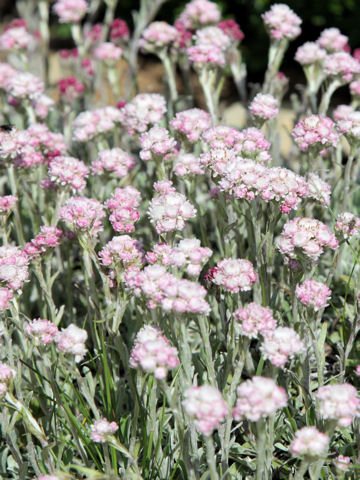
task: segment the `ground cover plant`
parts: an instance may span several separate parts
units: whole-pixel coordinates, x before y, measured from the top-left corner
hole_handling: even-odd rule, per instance
[[[155,18],[164,0],[142,0],[131,30],[123,20],[114,17],[117,0],[107,0],[103,24],[94,24],[92,19],[103,2],[96,0],[18,1],[19,15],[0,34],[0,46],[8,59],[0,64],[0,163],[1,167],[0,328],[0,477],[6,479],[68,480],[73,479],[188,480],[353,479],[360,478],[359,386],[360,382],[359,321],[360,196],[358,187],[360,138],[360,61],[356,51],[352,53],[346,36],[330,25],[317,39],[305,38],[295,57],[305,82],[292,95],[293,126],[286,132],[280,121],[283,98],[290,85],[280,66],[290,42],[301,34],[301,18],[285,4],[275,4],[261,16],[269,38],[268,66],[262,85],[248,86],[241,54],[242,30],[233,20],[222,18],[218,5],[207,0],[191,0],[172,26]],[[51,81],[49,12],[69,27],[76,48],[59,52],[62,79],[55,85]],[[164,67],[164,91],[139,93],[138,52],[155,56]],[[220,99],[225,80],[233,82],[246,112],[246,125],[240,129],[225,124]],[[348,86],[352,103],[332,108],[331,97],[342,86]],[[200,109],[193,91],[200,86],[207,109]],[[286,153],[282,144],[287,135],[293,141]]]

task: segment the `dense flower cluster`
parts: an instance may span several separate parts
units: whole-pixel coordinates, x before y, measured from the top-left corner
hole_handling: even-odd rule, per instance
[[[285,224],[277,245],[280,252],[291,258],[296,258],[297,253],[301,253],[311,260],[316,261],[323,252],[325,246],[335,250],[338,246],[338,242],[336,238],[329,228],[320,221],[312,218],[304,217],[298,217]]]
[[[7,392],[9,383],[14,379],[16,375],[16,371],[14,370],[8,365],[6,363],[0,362],[0,399]]]
[[[148,130],[152,126],[160,123],[167,110],[165,99],[162,95],[156,94],[139,94],[123,107],[120,112],[121,118],[121,123],[130,135],[140,134]]]
[[[165,48],[167,48],[176,40],[177,36],[177,29],[165,22],[161,21],[157,21],[151,23],[142,33],[142,37],[139,43],[140,46],[144,51],[149,52],[156,53],[160,51]]]
[[[18,200],[18,198],[12,195],[7,195],[5,196],[1,196],[0,199],[0,215],[9,215],[15,206]]]
[[[351,145],[357,146],[360,141],[360,112],[356,111],[353,111],[348,113],[345,117],[337,122],[337,125],[339,132],[345,135]]]
[[[25,101],[38,100],[44,92],[44,85],[40,78],[30,73],[26,72],[18,72],[17,74],[8,78],[5,87],[7,93],[12,97],[20,101]]]
[[[103,248],[99,253],[101,263],[106,267],[110,267],[123,270],[132,265],[137,264],[141,264],[143,254],[140,242],[139,242],[126,235],[113,237],[111,241],[107,242]]]
[[[320,387],[316,395],[319,401],[320,414],[325,419],[337,420],[338,427],[346,427],[350,425],[355,417],[359,415],[360,400],[355,387],[348,383],[342,384],[332,384]]]
[[[173,138],[169,136],[169,131],[163,127],[155,126],[148,131],[143,133],[140,137],[140,143],[142,148],[139,154],[140,158],[144,161],[147,161],[152,159],[156,161],[160,159],[165,161],[173,159],[177,152],[176,147],[176,142]]]
[[[134,229],[134,224],[140,219],[140,215],[137,209],[139,205],[141,196],[140,197],[140,192],[130,185],[124,188],[116,188],[112,197],[105,202],[106,208],[110,210],[111,213],[109,219],[113,227],[116,232],[132,232]]]
[[[244,382],[237,388],[237,395],[238,399],[232,413],[236,421],[244,418],[251,421],[256,421],[274,414],[277,410],[286,406],[287,402],[287,397],[285,391],[282,387],[277,386],[273,379],[259,376],[256,376],[251,379]]]
[[[306,66],[311,65],[317,63],[322,64],[326,57],[326,51],[314,42],[307,42],[299,47],[296,52],[295,56],[295,60],[299,62],[301,65]]]
[[[58,332],[57,327],[53,323],[46,319],[37,318],[33,320],[28,323],[25,329],[27,334],[35,340],[35,342],[40,343],[44,345],[47,345],[52,342],[55,338]]]
[[[306,117],[295,126],[292,133],[294,139],[301,151],[307,151],[310,149],[322,150],[329,147],[337,145],[339,137],[335,129],[333,121],[327,117],[316,115],[311,115]]]
[[[211,280],[217,285],[232,293],[237,293],[240,291],[246,291],[250,290],[253,283],[257,282],[258,277],[253,267],[252,263],[247,260],[241,259],[223,259],[212,269]]]
[[[50,162],[48,174],[51,180],[52,181],[64,187],[68,186],[74,192],[80,192],[85,188],[86,184],[85,178],[89,175],[89,168],[80,160],[73,157],[65,156],[57,156]]]
[[[17,25],[13,25],[9,24],[5,29],[4,33],[0,37],[0,49],[5,50],[25,50],[29,48],[34,41],[34,37],[29,33],[27,29],[26,24]]]
[[[301,30],[300,26],[302,21],[286,4],[274,4],[267,12],[262,15],[263,20],[268,30],[271,37],[276,40],[281,40],[283,39],[292,40],[301,34]]]
[[[186,414],[193,419],[196,427],[199,432],[206,436],[210,436],[213,432],[226,417],[228,414],[228,407],[226,403],[223,399],[220,392],[214,387],[208,385],[194,386],[186,390],[184,394],[184,401],[181,403]]]
[[[360,63],[355,59],[348,53],[344,52],[337,52],[327,56],[324,63],[324,70],[327,75],[338,78],[344,83],[349,83],[353,80],[355,75],[360,73]]]
[[[90,437],[94,442],[101,443],[105,443],[108,435],[115,433],[119,428],[116,422],[110,422],[104,418],[96,421],[91,426],[91,433]]]
[[[296,295],[300,302],[304,305],[308,307],[312,307],[314,311],[318,311],[326,307],[331,296],[331,290],[326,286],[328,285],[316,281],[312,279],[306,279],[304,282],[296,287]]]
[[[111,41],[102,43],[94,49],[94,57],[98,60],[105,62],[109,66],[114,66],[119,59],[123,56],[123,50],[119,47],[115,46]]]
[[[127,176],[129,172],[134,166],[135,162],[132,156],[125,151],[119,148],[113,148],[111,149],[105,149],[100,151],[98,155],[97,159],[92,162],[92,172],[97,175],[99,175],[110,172],[110,173],[114,173],[114,176],[122,178]]]
[[[103,207],[99,201],[95,199],[84,197],[71,197],[59,211],[59,216],[71,230],[77,233],[88,233],[92,236],[96,237],[103,228],[102,221],[105,216],[105,213]]]
[[[189,153],[190,154],[180,154],[175,158],[174,167],[174,174],[180,177],[198,175],[204,174],[204,170],[200,162],[200,159],[193,154]]]
[[[276,98],[269,94],[262,94],[260,93],[255,96],[250,105],[249,108],[251,112],[254,116],[264,120],[268,120],[273,118],[277,116],[279,112],[278,103]]]
[[[344,35],[336,28],[329,28],[322,31],[320,36],[317,41],[317,44],[324,49],[331,53],[334,52],[339,52],[343,51],[346,46],[348,42],[348,37]]]
[[[308,189],[307,196],[318,201],[322,205],[327,207],[330,205],[331,187],[329,184],[324,181],[317,175],[311,172],[308,177],[308,184],[307,182]]]
[[[54,12],[57,14],[61,23],[75,23],[80,21],[85,15],[87,11],[88,7],[86,0],[57,0],[53,7]]]
[[[304,346],[298,334],[292,328],[282,327],[278,327],[273,330],[266,333],[260,348],[265,359],[268,359],[274,365],[278,367],[283,367],[287,361],[295,355],[302,353],[304,350]]]
[[[344,212],[339,214],[335,226],[335,230],[342,235],[345,239],[357,235],[359,235],[360,231],[360,218],[357,216],[349,212]]]
[[[61,78],[59,82],[59,91],[62,99],[67,103],[71,103],[75,100],[81,96],[85,89],[85,85],[81,82],[74,76],[69,76],[71,77]]]
[[[312,457],[318,457],[323,455],[326,453],[329,443],[329,437],[325,434],[318,431],[316,427],[311,426],[309,427],[304,427],[299,430],[295,433],[295,439],[291,442],[290,449],[293,455],[297,456]]]
[[[15,291],[20,290],[24,282],[28,280],[29,274],[28,267],[29,259],[26,253],[18,247],[9,245],[0,246],[0,280],[1,284]]]
[[[117,124],[121,122],[122,118],[122,114],[117,108],[108,106],[108,107],[101,108],[91,111],[86,111],[79,114],[75,119],[73,123],[73,131],[74,139],[79,142],[86,142],[94,139],[99,135],[103,135],[111,132],[116,128]]]
[[[49,248],[53,248],[59,245],[63,231],[54,226],[48,226],[44,225],[40,227],[40,233],[36,237],[26,244],[24,248],[24,251],[31,259],[47,252]]]
[[[221,15],[217,3],[206,0],[193,0],[186,4],[185,9],[179,17],[178,22],[182,24],[186,29],[191,30],[195,30],[201,27],[211,24],[216,24],[220,19]]]
[[[133,368],[141,368],[143,371],[154,374],[155,378],[160,379],[166,379],[167,371],[176,367],[179,363],[178,354],[176,349],[170,345],[168,340],[160,329],[146,324],[136,335],[135,342],[130,354],[129,365]]]
[[[211,127],[211,118],[208,112],[197,108],[186,110],[177,113],[174,118],[170,122],[171,127],[179,137],[181,139],[191,143],[194,143],[198,141],[203,133]]]
[[[264,336],[275,329],[276,325],[276,320],[274,319],[271,310],[254,302],[252,302],[246,306],[238,309],[234,313],[234,318],[240,322],[241,330],[241,334],[250,338],[257,338],[259,334]]]
[[[75,361],[78,362],[82,360],[87,351],[85,344],[88,335],[85,329],[81,329],[74,324],[70,324],[67,328],[59,330],[54,339],[56,343],[59,350],[65,353],[69,353],[75,356]]]

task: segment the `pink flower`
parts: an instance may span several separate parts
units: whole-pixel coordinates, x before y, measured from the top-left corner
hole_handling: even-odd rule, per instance
[[[182,230],[184,227],[187,220],[196,216],[196,210],[192,204],[187,200],[185,196],[177,192],[174,187],[171,186],[167,192],[159,194],[152,199],[149,206],[148,213],[150,218],[150,222],[154,224],[156,231],[160,234],[176,230]],[[169,181],[170,185],[173,183]]]
[[[168,49],[176,39],[178,34],[176,28],[163,21],[156,21],[151,23],[143,32],[140,40],[139,45],[143,51],[148,52],[154,53],[158,53],[164,49]]]
[[[165,379],[167,374],[168,370],[175,368],[179,363],[177,348],[172,347],[167,339],[159,328],[148,325],[145,325],[138,333],[136,336],[134,345],[131,351],[129,362],[130,368],[139,368],[148,373],[152,373],[158,379]]]
[[[34,41],[34,37],[27,31],[26,27],[21,26],[12,28],[5,31],[0,37],[0,48],[3,50],[24,50],[29,48]]]
[[[204,169],[202,167],[199,158],[190,153],[188,154],[182,154],[178,155],[175,159],[174,167],[173,171],[175,175],[180,177],[196,175],[200,175],[204,173]]]
[[[216,388],[209,385],[205,385],[201,386],[194,386],[187,389],[184,394],[184,401],[181,403],[186,414],[193,419],[196,427],[199,432],[206,436],[210,436],[220,423],[224,421],[228,414],[229,409],[220,392]]]
[[[95,199],[84,197],[71,197],[64,206],[60,208],[59,215],[69,228],[76,233],[89,232],[93,237],[97,236],[99,232],[103,230],[102,220],[106,216],[103,207],[99,201]]]
[[[169,131],[162,127],[154,126],[148,131],[143,133],[140,137],[140,143],[142,148],[139,154],[140,158],[144,161],[155,160],[153,161],[168,160],[172,160],[175,156],[177,152],[175,139],[169,136]]]
[[[40,123],[32,123],[24,133],[27,135],[27,142],[34,148],[39,150],[46,156],[55,152],[58,154],[54,156],[56,156],[66,153],[67,148],[64,137],[61,133],[57,133],[50,131],[46,124]]]
[[[84,84],[79,81],[76,77],[72,77],[61,78],[59,82],[59,89],[61,97],[65,102],[70,103],[74,102],[78,98],[81,96],[85,88]]]
[[[287,397],[285,391],[282,387],[277,386],[273,379],[259,376],[256,376],[244,382],[237,388],[237,393],[238,399],[232,413],[236,421],[244,418],[250,421],[257,421],[261,418],[264,418],[273,415],[277,410],[286,406],[287,404]]]
[[[210,149],[215,149],[232,148],[243,140],[244,130],[241,134],[237,129],[231,127],[222,125],[218,125],[207,130],[202,134],[202,139],[207,145]]]
[[[234,313],[234,318],[240,322],[241,330],[241,334],[250,338],[257,338],[259,334],[264,336],[275,329],[276,325],[276,321],[273,317],[270,309],[253,302],[244,307],[237,309]]]
[[[8,365],[6,363],[0,362],[0,383],[8,385],[12,379],[14,379],[16,375],[16,371],[14,370]]]
[[[58,15],[60,23],[75,23],[80,21],[84,17],[87,12],[88,6],[87,2],[84,0],[57,0],[53,7],[54,12]]]
[[[53,341],[58,331],[57,327],[53,323],[46,319],[37,318],[29,322],[25,329],[26,332],[29,336],[34,338],[36,342],[39,342],[45,345],[47,345]]]
[[[300,150],[305,151],[309,149],[315,150],[317,153],[326,148],[337,145],[339,137],[335,129],[333,121],[327,117],[316,115],[311,115],[306,117],[295,126],[293,130],[292,135]]]
[[[324,284],[316,281],[312,279],[307,279],[301,284],[296,287],[296,295],[300,302],[305,306],[310,307],[314,309],[314,311],[318,311],[326,307],[331,297],[331,290]]]
[[[182,239],[177,246],[173,250],[174,255],[173,262],[175,265],[179,265],[186,266],[186,273],[190,276],[198,276],[200,273],[205,263],[208,261],[212,254],[212,250],[206,247],[201,247],[200,240],[194,238]]]
[[[97,175],[100,175],[106,173],[114,173],[115,177],[123,178],[127,176],[130,170],[134,167],[135,163],[134,159],[125,151],[119,148],[113,148],[111,149],[106,149],[100,151],[96,160],[92,164],[92,172]]]
[[[73,123],[73,133],[75,141],[84,142],[94,140],[97,136],[112,132],[122,120],[122,114],[117,108],[108,106],[109,107],[99,108],[92,111],[86,111],[79,114],[75,119]]]
[[[27,72],[21,73],[20,72],[15,75],[8,78],[6,84],[6,92],[12,97],[18,100],[35,100],[39,98],[42,94],[44,90],[44,85],[42,81],[36,76]]]
[[[301,32],[300,26],[302,21],[286,4],[273,4],[270,9],[270,10],[263,14],[262,17],[265,25],[269,32],[271,38],[278,40],[286,39],[288,40],[292,40],[299,36]]]
[[[12,290],[21,290],[23,283],[27,281],[29,276],[28,266],[29,260],[27,255],[24,251],[17,247],[9,245],[0,246],[0,282]]]
[[[277,247],[281,253],[286,255],[291,258],[296,258],[298,253],[300,253],[312,261],[316,261],[323,252],[324,247],[328,247],[334,250],[338,247],[338,242],[334,234],[330,231],[328,227],[318,220],[306,217],[298,217],[285,224],[281,235],[277,243]]]
[[[358,236],[360,232],[360,218],[353,214],[349,212],[344,212],[339,214],[335,226],[335,230],[342,235],[345,239],[350,238],[353,236]]]
[[[337,52],[327,56],[324,66],[324,71],[326,75],[336,77],[340,79],[344,83],[350,83],[353,79],[355,74],[360,74],[360,63],[355,59],[348,53],[344,52]]]
[[[329,437],[325,434],[318,431],[316,427],[311,426],[309,427],[304,427],[296,431],[294,440],[291,442],[290,449],[293,455],[297,456],[312,457],[319,457],[325,455],[327,451],[329,443]]]
[[[358,365],[357,366],[355,370],[356,375],[360,376],[360,364]]]
[[[121,19],[114,19],[110,25],[110,37],[112,41],[117,42],[118,40],[122,41],[123,40],[128,40],[130,32],[128,27],[125,21]]]
[[[225,67],[225,56],[221,49],[214,45],[209,46],[208,44],[198,44],[187,48],[187,52],[189,60],[196,68],[201,69],[205,67],[211,68],[212,67]]]
[[[265,359],[268,359],[274,365],[278,367],[283,367],[288,360],[294,356],[304,352],[304,345],[299,336],[292,328],[282,327],[278,327],[273,330],[266,333],[260,349]]]
[[[351,82],[349,88],[350,86],[350,91],[352,96],[357,97],[359,97],[360,95],[360,80],[355,80]]]
[[[77,362],[81,361],[86,353],[86,348],[85,343],[87,339],[88,335],[86,330],[81,329],[74,324],[70,324],[67,328],[58,331],[55,337],[55,341],[59,350],[65,353],[70,353],[75,356],[75,361]]]
[[[241,30],[239,25],[232,19],[227,19],[229,20],[224,20],[220,22],[219,22],[218,26],[225,34],[231,38],[231,40],[237,44],[241,42],[243,40],[244,36],[243,32]]]
[[[105,205],[111,212],[109,219],[115,231],[120,232],[132,232],[134,229],[134,224],[139,220],[140,216],[137,208],[139,204],[141,196],[140,197],[140,192],[130,185],[124,188],[116,188],[112,197],[105,202]]]
[[[10,308],[10,301],[12,300],[13,296],[13,291],[8,288],[4,287],[0,287],[0,312],[1,312],[9,308]]]
[[[217,263],[217,264],[212,275],[212,281],[217,285],[221,286],[226,290],[232,293],[237,293],[240,291],[247,291],[251,289],[252,283],[257,282],[258,278],[251,262],[243,259],[224,259]]]
[[[133,239],[127,235],[120,236],[114,237],[107,243],[99,253],[100,260],[103,266],[123,270],[134,264],[141,266],[143,254],[141,246],[141,243]]]
[[[8,82],[11,77],[18,73],[12,66],[7,63],[0,62],[0,88],[2,89],[6,89],[6,86]]]
[[[268,120],[273,118],[279,114],[278,102],[276,98],[269,94],[264,94],[258,93],[254,98],[251,103],[249,107],[252,114],[256,117],[258,117],[264,120]]]
[[[316,43],[321,47],[328,51],[330,53],[343,51],[348,43],[348,37],[342,34],[339,29],[335,28],[329,28],[322,31]]]
[[[119,47],[115,46],[112,42],[103,42],[99,46],[95,48],[93,53],[95,58],[104,62],[109,66],[114,66],[119,59],[123,56],[123,50]]]
[[[325,419],[336,420],[339,427],[348,427],[354,418],[359,415],[360,399],[358,398],[357,391],[352,385],[348,383],[342,384],[332,384],[320,387],[317,392],[316,396],[319,401],[319,405],[320,415]]]
[[[197,108],[186,110],[177,113],[174,118],[170,122],[170,126],[181,139],[188,142],[193,143],[197,142],[201,136],[204,131],[208,130],[211,126],[211,118],[209,113]]]
[[[211,24],[215,24],[219,22],[221,15],[220,11],[217,4],[213,2],[206,0],[193,0],[186,4],[184,12],[180,16],[178,20],[186,29],[191,30],[195,30],[204,26]]]
[[[302,66],[306,66],[316,64],[322,64],[326,57],[326,51],[314,42],[307,42],[299,47],[296,52],[295,56],[295,60],[301,64]]]
[[[42,475],[44,476],[37,477],[37,479],[35,480],[60,480],[60,478],[56,475]]]
[[[18,200],[18,198],[12,195],[8,195],[0,197],[0,215],[6,214],[4,215],[9,215],[15,206]]]
[[[162,95],[156,94],[148,94],[144,93],[136,96],[120,110],[121,114],[121,123],[130,135],[133,135],[145,132],[152,126],[161,122],[167,110],[165,99]]]
[[[354,112],[354,110],[352,106],[350,105],[339,105],[333,112],[333,118],[337,121],[341,120],[345,120],[349,114],[350,113]]]
[[[351,461],[350,457],[340,455],[335,458],[335,465],[338,470],[345,472],[349,470],[350,469]]]
[[[107,439],[107,436],[113,434],[118,430],[118,426],[116,422],[109,422],[104,418],[96,421],[91,426],[91,434],[90,438],[95,442],[101,443],[105,443]]]
[[[231,43],[229,36],[224,33],[223,30],[218,27],[214,26],[210,26],[197,30],[195,37],[195,41],[196,45],[207,45],[211,48],[216,47],[222,51],[224,51],[229,47]]]
[[[50,162],[48,174],[51,180],[52,181],[64,187],[69,187],[74,192],[82,191],[86,186],[86,182],[85,178],[89,175],[89,169],[82,161],[73,157],[57,156]]]
[[[360,112],[356,111],[352,111],[347,114],[345,118],[337,122],[338,131],[343,134],[347,139],[350,144],[355,146],[355,147],[359,144],[360,140]]]
[[[40,233],[32,240],[26,244],[24,248],[24,251],[31,259],[47,252],[49,248],[53,248],[58,245],[63,232],[59,229],[54,226],[48,226],[44,225],[40,227]]]
[[[319,176],[311,172],[308,176],[308,192],[307,196],[316,200],[322,205],[326,207],[330,206],[331,186],[327,183],[322,180]]]

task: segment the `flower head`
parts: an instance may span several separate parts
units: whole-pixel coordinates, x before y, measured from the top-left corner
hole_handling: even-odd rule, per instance
[[[118,426],[116,422],[110,422],[104,418],[96,421],[91,426],[91,434],[90,438],[95,442],[101,443],[105,443],[107,436],[113,434],[118,430]]]
[[[355,387],[348,383],[342,384],[332,384],[320,387],[316,395],[319,402],[320,415],[325,419],[336,420],[339,427],[348,427],[354,418],[359,415],[360,400]]]
[[[81,329],[74,324],[70,324],[68,327],[57,332],[55,339],[58,349],[66,353],[70,353],[75,355],[75,361],[80,362],[86,353],[86,348],[85,343],[87,339],[88,335],[86,330]]]
[[[319,457],[325,454],[327,450],[329,443],[329,437],[325,434],[318,431],[316,427],[311,426],[309,427],[304,427],[296,431],[294,440],[291,442],[290,449],[293,455],[297,456],[312,457]]]
[[[212,281],[217,285],[221,286],[226,290],[232,293],[237,293],[240,291],[247,291],[251,289],[252,284],[258,281],[258,277],[253,267],[252,263],[247,260],[241,259],[222,259],[216,266],[212,274]]]
[[[292,40],[299,36],[301,32],[300,26],[302,21],[286,4],[273,4],[270,9],[270,10],[263,14],[262,17],[265,25],[269,32],[271,38],[278,40],[286,39],[288,40]]]
[[[270,309],[253,302],[244,307],[237,309],[234,313],[234,318],[240,323],[242,335],[252,338],[257,338],[259,334],[264,336],[275,329],[276,325],[276,320],[274,319]]]
[[[314,309],[314,311],[318,311],[326,307],[331,297],[331,290],[326,286],[328,285],[316,281],[312,279],[306,279],[304,282],[296,287],[296,296],[301,303],[306,306]]]

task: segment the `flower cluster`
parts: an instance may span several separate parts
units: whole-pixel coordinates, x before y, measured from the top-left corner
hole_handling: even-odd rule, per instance
[[[306,66],[316,64],[322,64],[326,57],[326,51],[314,42],[307,42],[299,47],[296,52],[295,56],[295,60],[301,64],[301,65]]]
[[[103,135],[109,133],[116,128],[117,124],[121,122],[122,118],[122,114],[117,108],[108,106],[109,107],[99,108],[92,111],[86,111],[79,114],[75,119],[73,123],[73,131],[74,139],[79,142],[86,142],[90,140],[94,140],[98,135]]]
[[[160,234],[176,230],[181,230],[185,227],[185,222],[196,215],[196,210],[192,204],[187,200],[185,196],[177,192],[170,181],[168,182],[159,182],[153,186],[158,193],[151,201],[149,206],[148,213],[151,221],[155,226],[156,231]],[[159,184],[166,184],[164,191],[162,189],[164,185]]]
[[[16,375],[16,371],[14,370],[8,365],[6,363],[0,362],[0,398],[7,392],[9,383],[14,379]]]
[[[276,325],[276,320],[274,319],[270,309],[253,302],[244,307],[237,309],[234,313],[234,318],[240,322],[241,330],[241,334],[250,338],[257,338],[259,334],[264,336],[275,329]]]
[[[95,199],[84,197],[71,197],[61,209],[60,207],[59,216],[71,230],[77,233],[88,233],[95,238],[103,228],[102,221],[105,216],[105,213],[103,207],[99,201]]]
[[[43,93],[44,89],[44,85],[40,78],[30,73],[26,72],[18,72],[17,74],[8,78],[5,87],[7,93],[13,98],[19,101],[29,101],[38,100]]]
[[[212,282],[222,287],[226,290],[232,293],[237,293],[240,291],[246,291],[250,290],[253,283],[257,282],[258,277],[253,267],[252,263],[247,260],[241,259],[224,259],[217,263],[216,267],[212,269],[211,278]]]
[[[177,113],[174,118],[170,122],[170,126],[179,137],[182,140],[184,140],[190,143],[194,143],[198,141],[203,133],[211,127],[211,118],[208,112],[197,108],[186,110]]]
[[[47,252],[49,248],[53,248],[58,245],[63,232],[55,226],[48,226],[44,225],[40,227],[40,233],[36,237],[26,244],[24,248],[24,252],[28,255],[29,258],[33,258],[38,256]]]
[[[140,215],[137,209],[141,197],[140,192],[130,185],[124,188],[116,188],[112,197],[105,202],[106,208],[110,210],[111,213],[109,219],[113,227],[116,232],[132,232],[134,229],[134,224],[140,219]]]
[[[187,52],[189,59],[197,69],[216,67],[224,67],[226,60],[225,53],[231,42],[230,37],[223,32],[219,27],[209,26],[197,31],[195,37],[195,45],[188,47]]]
[[[147,94],[145,93],[136,95],[133,99],[122,108],[120,112],[121,116],[121,123],[130,135],[140,134],[148,130],[152,126],[160,123],[167,109],[165,99],[162,95],[156,94]]]
[[[325,60],[324,66],[324,70],[326,75],[340,79],[344,83],[349,83],[353,80],[355,75],[360,73],[360,63],[349,54],[345,52],[337,52],[327,56]]]
[[[256,376],[251,379],[244,382],[237,388],[237,395],[238,399],[232,413],[236,421],[244,418],[250,421],[257,421],[261,418],[264,418],[273,415],[277,410],[286,406],[287,402],[287,397],[285,391],[282,387],[277,386],[273,379],[259,376]]]
[[[62,100],[70,104],[80,97],[84,91],[85,85],[81,82],[74,76],[66,77],[60,79],[59,84],[59,90]]]
[[[13,292],[11,289],[4,287],[0,287],[0,312],[2,312],[7,309],[10,308],[10,303],[13,298]]]
[[[316,395],[319,401],[320,415],[325,419],[336,420],[339,427],[346,427],[350,425],[355,417],[359,415],[360,400],[355,387],[348,383],[342,384],[332,384],[320,387]]]
[[[34,319],[28,323],[25,329],[27,334],[34,339],[37,344],[47,345],[52,342],[55,338],[58,332],[57,326],[48,320],[39,318],[38,319]]]
[[[273,95],[268,94],[264,94],[258,93],[254,98],[251,103],[249,107],[250,110],[253,115],[263,120],[268,120],[273,118],[277,116],[279,112],[278,103],[277,99],[272,96]]]
[[[176,142],[173,138],[169,136],[169,131],[163,127],[155,126],[148,131],[143,133],[140,137],[140,143],[142,148],[139,155],[143,161],[153,160],[157,161],[160,160],[164,160],[164,161],[173,159],[177,152],[176,147]]]
[[[115,19],[111,22],[110,27],[110,38],[115,44],[119,41],[123,41],[128,40],[130,32],[128,27],[125,21],[121,19]]]
[[[314,311],[318,311],[326,307],[331,297],[331,290],[326,286],[328,285],[316,281],[312,279],[306,279],[304,282],[296,287],[296,296],[303,305],[310,307],[314,309]]]
[[[293,455],[298,456],[303,456],[309,458],[315,457],[319,457],[325,454],[327,450],[329,443],[329,437],[325,434],[318,431],[316,427],[311,426],[309,427],[304,427],[299,430],[295,433],[295,439],[291,442],[290,449]]]
[[[178,22],[182,24],[186,29],[191,30],[195,30],[210,24],[215,24],[219,22],[221,15],[217,3],[206,0],[193,0],[186,4],[185,9],[179,17]]]
[[[107,242],[103,248],[99,253],[101,263],[106,267],[111,267],[115,269],[124,270],[131,265],[137,265],[141,264],[143,255],[141,244],[127,235],[113,237],[111,241]]]
[[[0,215],[9,215],[15,206],[18,200],[19,199],[15,196],[11,195],[7,195],[5,196],[1,196],[0,199]]]
[[[87,11],[88,7],[86,0],[57,0],[53,7],[53,11],[58,15],[60,23],[75,23],[80,21],[85,15]]]
[[[325,246],[335,250],[338,246],[338,241],[334,235],[325,224],[318,220],[306,217],[298,217],[285,224],[282,232],[277,244],[279,251],[291,258],[296,258],[297,254],[301,252],[306,257],[315,262],[323,252]]]
[[[311,172],[308,177],[308,184],[307,182],[308,189],[307,196],[318,201],[322,205],[326,207],[330,206],[331,186],[320,178],[319,176]]]
[[[88,335],[86,330],[81,329],[74,324],[70,324],[67,328],[59,330],[54,339],[56,343],[59,350],[65,353],[69,353],[75,356],[75,361],[77,362],[81,361],[86,353],[86,348],[85,343],[87,339]]]
[[[140,48],[141,48],[146,52],[157,53],[163,50],[168,48],[176,39],[178,34],[176,28],[170,25],[166,22],[160,21],[155,21],[150,24],[142,33],[142,37],[139,43]]]
[[[332,146],[336,146],[338,142],[339,137],[335,129],[333,121],[327,117],[316,115],[310,115],[295,125],[292,134],[295,141],[302,151],[314,150],[318,152]]]
[[[344,212],[339,214],[335,226],[335,230],[342,235],[345,239],[357,235],[359,235],[360,231],[360,218],[353,214],[349,212]]]
[[[130,170],[134,167],[135,163],[133,157],[125,151],[119,148],[113,148],[111,149],[105,149],[100,151],[97,158],[92,163],[92,172],[97,175],[105,174],[103,173],[107,172],[114,173],[115,177],[123,178],[127,176]]]
[[[302,353],[304,350],[304,346],[298,334],[292,328],[282,327],[278,327],[273,330],[266,333],[260,348],[264,358],[269,360],[274,365],[278,367],[283,367],[287,361],[295,355]]]
[[[336,28],[329,28],[322,31],[317,41],[318,45],[330,53],[343,51],[346,46],[348,42],[348,37],[344,35]]]
[[[115,46],[111,41],[102,43],[94,49],[94,57],[98,60],[105,62],[106,65],[110,66],[114,66],[119,59],[123,56],[123,50],[119,47]]]
[[[200,162],[200,159],[193,154],[189,153],[190,154],[181,154],[176,157],[174,164],[174,168],[173,170],[175,175],[180,177],[196,175],[200,175],[204,173],[204,170]]]
[[[0,49],[8,51],[15,50],[27,50],[32,44],[35,38],[27,31],[26,23],[21,20],[16,20],[6,27],[4,33],[0,37]]]
[[[353,111],[348,113],[345,117],[337,122],[337,126],[340,133],[344,134],[347,139],[351,145],[355,145],[355,146],[359,145],[360,139],[360,112],[356,111]]]
[[[74,192],[81,192],[86,186],[86,182],[85,178],[89,175],[89,168],[80,160],[73,157],[65,156],[58,156],[50,161],[48,174],[52,182],[56,183],[64,187],[69,187]]]
[[[116,422],[110,422],[104,418],[96,421],[91,426],[91,433],[90,437],[94,442],[101,443],[105,443],[108,436],[116,432],[119,428]]]
[[[226,417],[228,414],[229,409],[220,392],[214,387],[207,385],[201,386],[193,386],[186,390],[184,394],[184,399],[182,403],[183,408],[186,414],[193,419],[196,427],[199,432],[206,436],[210,436],[213,432]]]
[[[134,345],[132,349],[129,361],[129,365],[133,368],[141,368],[143,371],[154,374],[155,378],[160,379],[166,378],[168,370],[175,368],[179,364],[178,353],[176,349],[170,345],[168,340],[159,328],[147,325],[140,330],[136,336]]]
[[[265,12],[262,16],[264,23],[268,30],[271,38],[275,40],[281,40],[283,39],[292,40],[299,36],[301,32],[300,26],[302,21],[286,4],[274,4],[269,11]]]
[[[26,253],[18,247],[9,245],[0,246],[0,283],[14,291],[21,290],[23,283],[28,280],[29,274],[28,267],[29,259]]]

